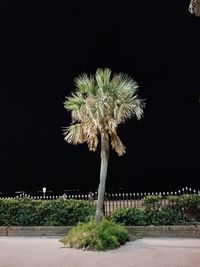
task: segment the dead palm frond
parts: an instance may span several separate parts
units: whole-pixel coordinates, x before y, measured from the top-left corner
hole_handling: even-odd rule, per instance
[[[200,0],[190,0],[189,8],[189,12],[192,14],[197,15],[195,16],[200,17]]]

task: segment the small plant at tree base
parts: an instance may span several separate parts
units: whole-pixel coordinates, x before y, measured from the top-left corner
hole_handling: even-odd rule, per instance
[[[60,240],[62,243],[68,247],[73,248],[91,250],[104,251],[110,249],[114,249],[126,243],[129,239],[127,230],[121,226],[111,221],[104,219],[98,224],[93,221],[86,223],[80,223],[76,226],[71,229],[67,235],[67,236]]]

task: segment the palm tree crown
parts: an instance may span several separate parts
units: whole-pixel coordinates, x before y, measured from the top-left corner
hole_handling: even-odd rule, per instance
[[[85,74],[80,75],[79,77],[75,79],[75,84],[76,88],[74,93],[70,97],[66,97],[64,104],[64,107],[71,112],[72,120],[72,124],[68,127],[64,129],[65,141],[75,144],[87,142],[89,149],[93,151],[97,150],[98,141],[98,137],[105,132],[109,135],[112,148],[117,152],[119,156],[123,155],[125,152],[125,147],[122,143],[117,134],[117,126],[122,123],[127,119],[136,116],[139,120],[143,114],[144,102],[138,98],[137,93],[138,84],[133,79],[122,73],[111,75],[111,70],[107,68],[105,69],[97,69],[97,70],[94,76]]]

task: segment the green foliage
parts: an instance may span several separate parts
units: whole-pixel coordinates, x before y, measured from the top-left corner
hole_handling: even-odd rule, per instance
[[[66,200],[62,198],[47,201],[43,200],[33,200],[29,198],[23,198],[19,199],[0,199],[0,225],[3,226],[7,225],[16,226],[38,226],[46,225],[44,226],[55,225],[63,226],[68,225],[74,225],[79,222],[86,222],[90,216],[94,215],[95,209],[89,202],[78,200]]]
[[[196,194],[190,194],[192,195],[186,194],[184,195],[183,195],[179,197],[177,197],[176,204],[177,202],[180,206],[190,208],[198,208],[196,207],[200,206],[200,195]]]
[[[37,222],[36,207],[36,201],[32,201],[27,198],[23,198],[25,199],[17,199],[19,200],[11,199],[0,199],[0,225],[16,225],[16,226],[20,225],[24,226],[33,225],[36,220]]]
[[[115,210],[112,215],[111,218],[114,222],[119,223],[122,225],[130,226],[131,225],[135,225],[142,226],[147,225],[147,221],[146,214],[142,211],[138,209],[134,208],[119,208]]]
[[[196,194],[190,194],[192,195],[186,194],[178,197],[169,197],[169,201],[172,202],[173,200],[173,203],[182,212],[185,219],[185,220],[190,221],[199,221],[200,219],[200,195]]]
[[[182,215],[180,211],[180,210],[175,207],[171,206],[166,206],[161,208],[158,210],[159,209],[146,208],[144,212],[146,216],[146,223],[149,225],[173,225],[182,222]]]
[[[163,206],[163,202],[164,200],[162,196],[158,195],[156,196],[149,196],[145,197],[143,201],[143,205],[145,208],[144,212],[146,216],[146,221],[148,225],[173,225],[178,223],[182,221],[182,215],[180,207],[176,205],[178,196],[172,196],[168,197],[165,204],[167,206]]]
[[[154,207],[160,205],[160,203],[158,203],[162,200],[162,196],[158,195],[157,196],[153,195],[151,196],[146,196],[143,200],[143,205],[146,207],[151,208],[149,207]]]
[[[199,221],[200,219],[200,195],[196,194],[184,194],[186,195],[178,196],[168,196],[165,200],[164,199],[166,207],[162,207],[162,202],[163,200],[161,196],[149,196],[144,199],[143,204],[145,208],[146,213],[149,218],[148,224],[153,224],[157,225],[166,224],[175,224],[181,221]]]
[[[28,198],[23,198],[19,199],[0,199],[0,226],[28,226],[73,225],[77,224],[79,222],[87,222],[91,216],[95,214],[95,208],[88,201],[74,200],[66,200],[62,198],[54,200],[35,200]],[[149,196],[144,199],[144,211],[133,208],[122,208],[116,209],[111,217],[112,221],[125,225],[169,225],[185,221],[200,221],[200,195],[196,194],[191,195],[176,196],[170,196],[165,200],[158,196]],[[165,207],[161,207],[161,201],[165,201]]]
[[[114,222],[103,219],[98,225],[93,221],[86,223],[80,223],[76,226],[72,228],[69,232],[67,236],[60,240],[63,244],[69,247],[79,248],[90,250],[94,250],[103,251],[109,249],[113,249],[118,247],[128,241],[128,233],[122,226],[118,225]]]
[[[138,226],[153,225],[171,225],[179,223],[182,221],[182,215],[180,211],[180,210],[175,207],[171,206],[166,206],[159,209],[157,209],[150,207],[147,208],[143,211],[133,208],[122,208],[116,209],[111,217],[111,220],[120,224],[128,226],[134,225]]]

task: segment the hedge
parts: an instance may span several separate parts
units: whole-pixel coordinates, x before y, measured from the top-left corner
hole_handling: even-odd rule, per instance
[[[182,223],[187,222],[200,222],[200,195],[195,194],[193,195],[171,196],[164,199],[162,196],[148,196],[143,199],[143,211],[135,208],[120,208],[115,210],[112,215],[111,218],[113,221],[127,226],[134,225],[142,226],[149,225],[173,225]],[[166,203],[163,205],[162,200]]]
[[[86,201],[76,200],[66,200],[61,198],[54,200],[35,200],[28,198],[21,198],[19,199],[0,199],[0,226],[60,226],[75,225],[79,222],[86,222],[90,217],[94,215],[95,211],[95,207],[90,203]]]

